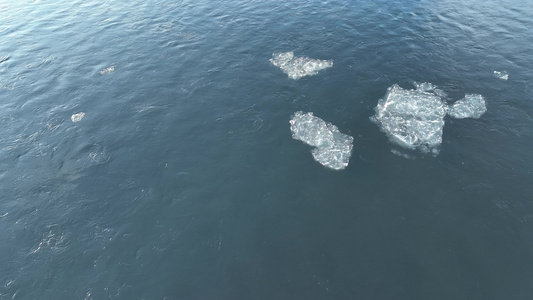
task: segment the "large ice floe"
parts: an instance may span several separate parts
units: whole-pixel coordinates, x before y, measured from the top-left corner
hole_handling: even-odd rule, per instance
[[[340,132],[337,127],[315,116],[311,112],[305,113],[299,111],[295,113],[290,121],[290,128],[294,139],[300,140],[307,144],[316,147],[311,151],[315,160],[321,164],[332,169],[339,170],[347,168],[353,147],[353,137]]]
[[[274,53],[270,61],[273,65],[280,68],[284,73],[288,74],[289,78],[297,80],[305,76],[316,75],[319,71],[333,66],[333,61],[327,60],[314,59],[306,57],[295,57],[293,52],[285,52],[283,53]]]
[[[388,88],[385,98],[379,100],[375,109],[376,113],[371,119],[378,124],[387,135],[391,141],[407,149],[419,150],[425,153],[432,152],[435,156],[439,151],[439,146],[442,142],[442,135],[445,122],[443,117],[447,114],[455,118],[479,118],[486,110],[485,101],[481,95],[469,94],[449,107],[444,100],[445,93],[430,83],[415,83],[415,89],[410,90],[402,88],[396,84]]]

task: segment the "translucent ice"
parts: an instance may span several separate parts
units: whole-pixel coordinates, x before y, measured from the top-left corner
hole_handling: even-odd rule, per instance
[[[455,118],[478,118],[486,112],[485,100],[481,95],[473,94],[468,94],[462,99],[449,106],[441,99],[447,95],[430,83],[415,84],[416,88],[412,90],[403,89],[395,84],[389,88],[384,98],[379,100],[375,109],[376,113],[372,118],[388,136],[391,141],[405,148],[438,154],[438,147],[441,143],[445,117],[446,113]]]
[[[71,117],[71,121],[74,122],[78,122],[82,120],[84,118],[85,114],[84,112],[80,112],[80,113],[73,114]]]
[[[438,147],[442,141],[442,135],[447,106],[441,99],[442,92],[429,83],[416,84],[416,89],[412,90],[403,89],[396,84],[388,88],[387,93],[384,98],[379,100],[375,109],[376,113],[373,119],[389,137],[389,139],[403,147],[410,149],[418,149],[424,152],[429,152],[438,153]]]
[[[116,67],[113,66],[106,68],[100,71],[100,74],[103,75],[110,74],[108,73],[114,72],[115,68]]]
[[[507,72],[503,71],[494,71],[494,75],[499,78],[503,80],[508,80],[509,76],[509,74]]]
[[[341,133],[337,127],[315,116],[311,112],[305,113],[299,111],[295,113],[290,121],[290,127],[293,138],[315,147],[311,152],[315,160],[325,166],[333,169],[340,170],[348,166],[353,146],[353,137]]]
[[[288,74],[288,77],[296,80],[302,77],[307,76],[313,75],[317,74],[320,70],[328,68],[333,66],[333,61],[329,60],[325,60],[315,59],[304,57],[295,57],[293,52],[286,52],[284,53],[274,53],[270,61],[273,65],[279,67],[284,73]]]
[[[457,101],[449,107],[448,114],[453,117],[461,119],[464,118],[478,118],[486,112],[486,107],[484,98],[480,95],[476,94],[468,94],[462,99]]]

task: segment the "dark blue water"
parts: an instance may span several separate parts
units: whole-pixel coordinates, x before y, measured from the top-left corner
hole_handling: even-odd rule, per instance
[[[51,1],[0,0],[0,299],[507,299],[533,299],[533,34],[533,1],[312,1],[113,1]],[[461,99],[465,93],[481,94],[486,98],[487,112],[480,119],[447,120],[438,157],[402,149],[408,158],[390,152],[396,148],[370,119],[378,101],[393,83],[411,89],[413,82],[431,82],[447,92],[451,99]],[[292,139],[289,124],[292,113],[310,111],[355,138],[349,167],[341,171],[330,170],[314,161],[307,145]],[[287,51],[307,57],[334,60],[334,67],[295,81],[268,62],[274,52]],[[508,71],[508,81],[495,77],[493,71]],[[71,115],[84,112],[82,121],[72,122]]]

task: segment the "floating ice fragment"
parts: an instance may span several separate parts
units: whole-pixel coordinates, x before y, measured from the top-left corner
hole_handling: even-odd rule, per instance
[[[388,88],[387,93],[384,98],[379,100],[375,109],[376,113],[372,118],[388,136],[391,141],[405,148],[412,149],[418,149],[424,152],[431,152],[438,154],[438,147],[442,141],[442,134],[447,107],[440,97],[443,93],[430,83],[416,84],[416,89],[412,90],[403,89],[396,84]]]
[[[101,75],[105,75],[110,73],[114,71],[115,70],[114,66],[113,66],[106,68],[100,71],[100,73]]]
[[[412,157],[406,153],[404,153],[400,151],[395,149],[391,149],[391,153],[392,153],[398,156],[409,159],[412,159]]]
[[[290,127],[293,138],[315,147],[311,152],[315,160],[323,165],[332,169],[339,170],[343,169],[348,166],[353,146],[353,137],[341,133],[337,127],[315,116],[311,112],[305,113],[299,111],[295,113],[290,121]]]
[[[106,148],[99,144],[92,144],[88,149],[88,158],[92,161],[88,163],[92,164],[103,164],[109,161],[111,157]]]
[[[496,71],[495,69],[494,74],[495,76],[503,80],[508,80],[509,76],[509,74],[507,72],[503,71]]]
[[[459,119],[466,118],[478,118],[486,112],[486,106],[484,98],[480,95],[476,94],[466,94],[464,98],[455,102],[454,104],[449,107],[448,114],[453,117]]]
[[[390,141],[408,149],[419,150],[426,153],[431,152],[436,155],[439,151],[438,146],[441,145],[445,114],[455,118],[478,118],[486,112],[485,99],[479,94],[468,94],[462,99],[449,106],[440,98],[446,96],[444,92],[438,89],[430,83],[421,84],[415,84],[416,88],[412,90],[403,89],[396,84],[389,88],[384,98],[379,100],[375,109],[376,113],[371,119],[377,123],[388,136]]]
[[[287,52],[283,53],[274,53],[270,61],[273,65],[279,67],[284,73],[288,74],[288,77],[296,80],[300,78],[305,76],[316,75],[320,70],[328,68],[333,66],[333,61],[329,60],[325,60],[315,59],[304,57],[295,57],[293,52]]]
[[[71,117],[71,121],[74,122],[78,122],[82,120],[84,118],[85,114],[84,112],[79,112],[81,113],[73,114]]]

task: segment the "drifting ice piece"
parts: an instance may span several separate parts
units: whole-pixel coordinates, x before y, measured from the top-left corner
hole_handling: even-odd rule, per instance
[[[478,118],[486,112],[485,100],[481,95],[473,94],[468,94],[462,99],[449,106],[441,99],[446,95],[429,82],[420,84],[415,84],[416,90],[404,90],[396,84],[389,87],[384,99],[380,99],[375,109],[376,113],[371,119],[376,122],[387,135],[391,141],[405,148],[426,152],[431,152],[436,155],[439,151],[438,146],[441,145],[445,114],[455,118]]]
[[[466,118],[478,118],[486,112],[486,107],[484,98],[480,95],[476,94],[468,94],[462,99],[457,101],[449,107],[448,114],[453,117],[459,119]]]
[[[403,89],[396,84],[388,88],[387,93],[384,98],[379,100],[375,109],[376,113],[372,120],[376,122],[389,137],[389,139],[403,147],[410,149],[418,149],[424,152],[429,152],[438,153],[438,147],[442,141],[442,135],[447,106],[441,99],[443,92],[437,89],[431,83],[424,83],[420,84],[416,84],[416,90],[409,90]]]
[[[494,71],[494,75],[499,78],[503,80],[508,80],[509,76],[509,74],[507,72],[503,71]]]
[[[348,166],[353,146],[353,137],[341,133],[337,127],[315,116],[310,112],[305,114],[300,111],[295,113],[290,121],[290,127],[293,138],[315,147],[311,152],[315,160],[325,166],[333,169],[340,170]]]
[[[113,66],[106,68],[100,71],[101,76],[102,75],[105,75],[115,71],[115,67]]]
[[[85,114],[84,112],[80,112],[80,113],[73,114],[71,117],[71,121],[74,122],[78,122],[82,120],[84,118]]]
[[[284,73],[288,74],[288,77],[296,80],[302,77],[317,74],[319,70],[325,69],[333,66],[333,61],[329,60],[325,60],[313,59],[305,57],[294,57],[294,52],[287,52],[283,53],[274,53],[270,61],[273,65],[278,67],[283,70]]]

